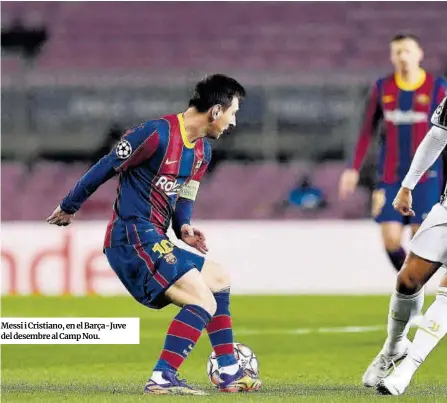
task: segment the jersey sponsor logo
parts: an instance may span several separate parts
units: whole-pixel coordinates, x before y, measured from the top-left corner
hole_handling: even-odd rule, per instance
[[[175,163],[179,161],[177,160],[169,160],[169,158],[168,158],[165,163],[166,165],[170,165]]]
[[[384,95],[382,98],[382,102],[385,104],[389,103],[395,100],[395,97],[392,95]]]
[[[170,196],[178,194],[181,189],[182,185],[175,180],[174,181],[165,176],[161,176],[157,181],[156,183],[156,187],[157,187],[164,191],[166,195]]]
[[[392,123],[396,125],[411,124],[420,123],[428,121],[428,114],[424,112],[408,111],[403,111],[399,109],[391,110],[385,111],[384,116],[385,120]]]
[[[128,141],[124,139],[117,144],[116,149],[116,153],[117,157],[121,159],[125,159],[129,158],[132,153],[132,147],[129,141]]]
[[[428,105],[430,101],[430,97],[426,94],[420,94],[416,96],[416,101],[421,104],[424,105]]]

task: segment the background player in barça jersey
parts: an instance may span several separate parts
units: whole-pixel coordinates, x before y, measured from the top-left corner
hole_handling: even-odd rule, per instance
[[[112,217],[107,228],[104,243],[104,251],[111,266],[131,295],[139,302],[151,308],[159,309],[173,302],[182,308],[169,326],[163,350],[144,389],[146,393],[163,394],[205,394],[177,378],[177,370],[190,353],[205,327],[206,328],[220,367],[220,391],[235,392],[260,389],[261,382],[241,370],[234,356],[232,324],[229,309],[229,278],[222,268],[198,255],[174,246],[165,234],[171,222],[178,238],[203,253],[207,253],[206,236],[190,224],[194,203],[201,179],[211,158],[211,150],[208,138],[218,139],[225,130],[236,124],[235,116],[246,91],[236,80],[222,75],[213,75],[198,83],[186,111],[182,114],[166,116],[160,119],[149,121],[127,132],[112,152],[103,158],[86,173],[47,220],[50,224],[69,225],[75,213],[95,190],[103,183],[114,176],[119,175],[118,194],[114,204]]]
[[[378,167],[378,184],[373,194],[372,213],[376,221],[381,225],[383,241],[388,255],[396,270],[400,270],[405,259],[406,254],[401,244],[404,225],[411,224],[413,235],[440,195],[442,183],[442,167],[441,158],[437,159],[421,180],[413,195],[414,217],[402,216],[392,208],[392,203],[400,187],[401,182],[409,168],[416,150],[431,126],[430,117],[446,93],[447,84],[443,79],[437,78],[420,68],[423,52],[416,37],[412,35],[396,35],[390,43],[391,57],[395,70],[394,74],[378,79],[370,91],[365,117],[349,168],[343,174],[340,181],[340,198],[345,199],[355,191],[359,178],[359,172],[364,161],[373,136],[382,122],[381,131],[380,157]]]

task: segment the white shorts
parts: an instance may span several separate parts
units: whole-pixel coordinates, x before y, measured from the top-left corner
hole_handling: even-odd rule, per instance
[[[410,248],[411,252],[424,259],[434,262],[440,262],[447,266],[447,208],[438,203],[432,209],[414,236],[410,244]]]

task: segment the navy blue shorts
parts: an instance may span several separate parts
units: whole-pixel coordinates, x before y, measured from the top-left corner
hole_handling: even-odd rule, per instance
[[[441,192],[441,183],[439,178],[433,178],[418,184],[412,192],[413,200],[413,209],[415,213],[415,217],[403,216],[393,208],[392,203],[401,186],[401,183],[391,184],[380,183],[376,191],[380,192],[381,206],[383,203],[383,207],[379,208],[379,214],[375,218],[376,222],[380,223],[387,222],[397,222],[404,225],[413,224],[421,224],[432,208],[439,200]]]
[[[204,258],[196,254],[180,248],[171,243],[166,235],[159,235],[153,242],[140,245],[126,245],[108,248],[104,251],[110,265],[131,295],[140,303],[151,308],[161,309],[172,302],[164,296],[165,291],[187,272],[195,268],[201,272],[204,262]]]

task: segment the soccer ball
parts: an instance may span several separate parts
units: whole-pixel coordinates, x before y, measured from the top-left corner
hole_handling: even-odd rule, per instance
[[[233,343],[234,346],[235,356],[239,364],[244,371],[249,371],[251,376],[259,377],[259,363],[257,357],[251,348],[241,343]],[[207,363],[207,374],[210,381],[214,386],[218,387],[220,382],[219,374],[218,365],[216,357],[214,350],[209,357]]]

